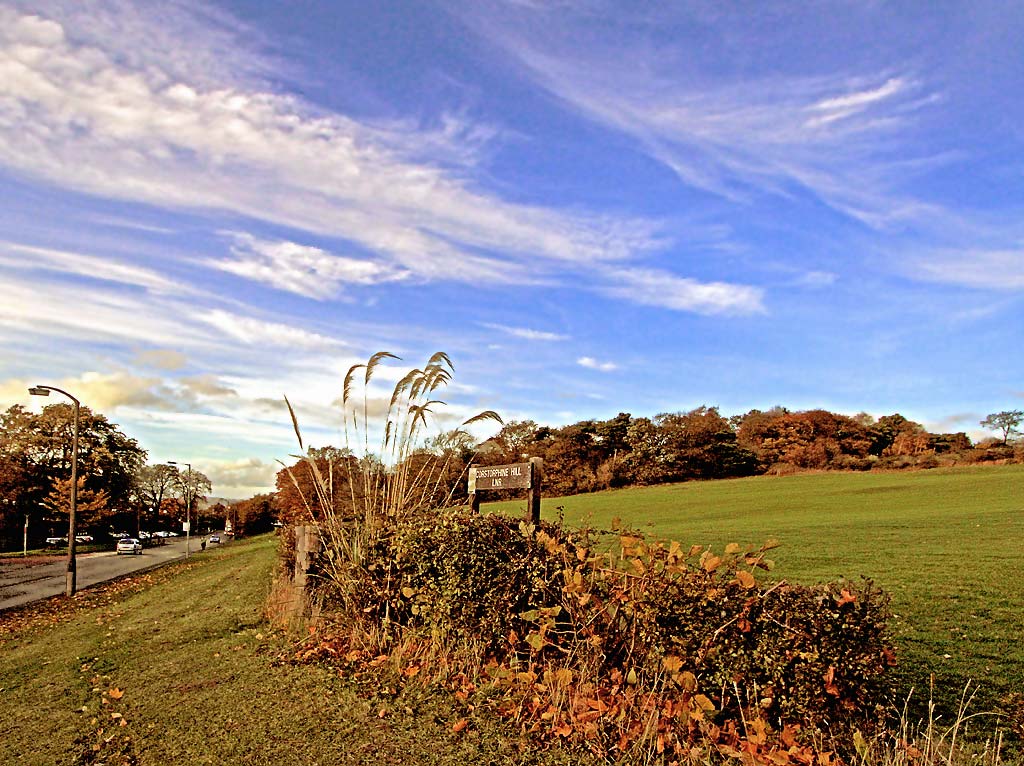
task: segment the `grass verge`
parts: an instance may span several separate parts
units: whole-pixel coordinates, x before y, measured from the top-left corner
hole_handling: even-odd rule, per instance
[[[608,529],[614,516],[649,535],[722,549],[729,542],[760,544],[769,538],[779,540],[774,576],[803,584],[866,575],[891,595],[900,655],[899,673],[906,693],[913,686],[918,701],[933,684],[942,696],[938,709],[949,721],[956,715],[957,693],[970,682],[978,686],[973,712],[1001,709],[1017,719],[1006,724],[1024,735],[1024,644],[1021,640],[1021,606],[1024,602],[1024,499],[1024,466],[1009,465],[879,473],[816,473],[643,487],[542,500],[542,517],[554,521],[562,510],[566,523]],[[483,510],[522,515],[524,501],[487,504]]]
[[[363,764],[372,762],[412,764],[554,764],[576,762],[563,754],[538,752],[497,722],[478,721],[456,733],[452,729],[458,718],[448,695],[412,689],[392,694],[360,686],[357,680],[320,665],[293,666],[278,659],[289,648],[285,638],[268,630],[260,616],[277,550],[274,537],[266,537],[230,545],[118,584],[83,592],[72,601],[55,599],[32,608],[0,613],[0,764]]]

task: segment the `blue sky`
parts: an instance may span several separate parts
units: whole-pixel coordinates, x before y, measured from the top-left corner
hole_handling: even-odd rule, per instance
[[[33,404],[24,389],[35,382],[63,386],[139,439],[154,461],[189,460],[213,479],[217,495],[240,496],[271,485],[276,463],[297,449],[281,396],[288,394],[313,444],[340,443],[339,395],[345,369],[381,349],[402,356],[389,379],[443,349],[457,365],[446,412],[454,420],[487,408],[549,424],[717,405],[727,414],[776,405],[881,415],[898,411],[935,429],[971,432],[987,413],[1024,406],[1020,347],[1024,290],[1024,14],[1017,3],[668,3],[514,0],[503,2],[8,2],[0,9],[0,405]]]

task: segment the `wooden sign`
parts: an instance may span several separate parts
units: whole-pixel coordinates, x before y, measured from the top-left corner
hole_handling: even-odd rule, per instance
[[[479,491],[511,489],[527,489],[527,511],[531,523],[538,524],[540,520],[540,506],[541,466],[543,461],[539,458],[531,458],[528,462],[494,466],[473,466],[469,468],[468,484],[469,502],[472,510],[479,513]]]
[[[469,493],[472,494],[480,490],[523,488],[528,488],[532,485],[533,472],[531,463],[526,462],[497,466],[471,466],[469,470]]]

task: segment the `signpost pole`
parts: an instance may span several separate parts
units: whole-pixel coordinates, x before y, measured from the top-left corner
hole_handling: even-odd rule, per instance
[[[468,476],[468,494],[469,504],[471,512],[476,513],[480,513],[480,502],[479,495],[476,488],[477,480],[477,466],[470,466]]]
[[[543,459],[538,457],[531,457],[529,460],[529,483],[527,493],[527,512],[530,523],[536,526],[540,523],[541,489]]]

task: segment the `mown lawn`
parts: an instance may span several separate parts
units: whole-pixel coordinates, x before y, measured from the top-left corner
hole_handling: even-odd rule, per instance
[[[652,536],[713,546],[720,551],[727,542],[756,543],[775,538],[781,545],[772,555],[777,565],[772,576],[806,583],[869,576],[891,595],[901,660],[899,671],[904,691],[913,686],[926,694],[933,674],[938,694],[948,708],[970,680],[981,686],[975,711],[991,708],[1013,693],[1024,694],[1024,466],[981,466],[914,472],[872,473],[822,473],[637,488],[542,500],[542,517],[553,522],[563,512],[566,523],[608,529],[614,517]],[[484,510],[520,513],[524,502],[485,504]]]
[[[476,719],[468,729],[455,734],[451,727],[460,715],[448,694],[410,690],[383,697],[324,667],[280,662],[290,645],[262,622],[261,613],[277,548],[273,537],[229,545],[157,571],[142,591],[107,595],[86,592],[80,600],[89,602],[63,614],[57,601],[42,609],[0,612],[0,764],[220,764],[273,765],[398,763],[416,765],[491,764],[551,764],[577,762],[560,753],[539,754],[499,724]]]

